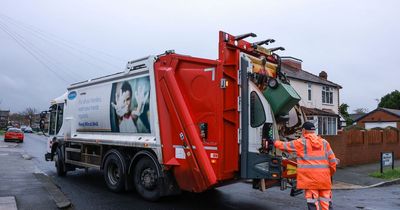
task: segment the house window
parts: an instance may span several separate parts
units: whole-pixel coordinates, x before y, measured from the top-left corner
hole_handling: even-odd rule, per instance
[[[333,104],[333,88],[327,86],[323,86],[322,89],[322,103],[325,104]]]
[[[318,118],[318,134],[321,135],[336,135],[337,133],[337,118],[335,117],[331,117],[321,116],[319,117]]]
[[[312,94],[311,87],[312,87],[310,82],[309,84],[308,82],[308,101],[311,101],[312,99]]]

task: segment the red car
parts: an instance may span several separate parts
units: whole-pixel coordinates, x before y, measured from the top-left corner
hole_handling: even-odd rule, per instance
[[[16,128],[9,128],[6,132],[4,136],[4,141],[18,141],[22,143],[23,143],[24,138],[24,134],[20,129]]]

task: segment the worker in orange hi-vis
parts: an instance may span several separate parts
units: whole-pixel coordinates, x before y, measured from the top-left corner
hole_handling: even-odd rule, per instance
[[[283,142],[278,140],[274,142],[275,147],[285,152],[291,153],[297,155],[297,189],[304,189],[305,197],[307,200],[308,209],[318,210],[322,208],[324,210],[333,209],[332,204],[331,178],[336,170],[337,160],[328,142],[315,134],[315,127],[313,123],[309,122],[305,122],[302,127],[302,138],[288,142]]]

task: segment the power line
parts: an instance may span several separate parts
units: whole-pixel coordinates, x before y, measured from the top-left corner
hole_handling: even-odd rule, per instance
[[[9,23],[21,28],[25,28],[25,30],[29,30],[31,32],[36,33],[36,37],[38,33],[39,34],[44,37],[52,39],[52,41],[56,43],[77,51],[99,61],[101,61],[106,64],[113,67],[114,68],[120,68],[120,66],[117,66],[109,62],[98,57],[97,58],[94,56],[80,49],[81,47],[95,51],[114,59],[120,61],[124,60],[122,59],[104,52],[96,49],[87,47],[76,43],[70,42],[62,38],[60,38],[53,34],[44,31],[31,25],[15,20],[5,15],[1,14],[0,13],[0,17],[3,17],[3,21],[7,19]],[[76,47],[74,46],[79,46],[80,48]]]
[[[24,28],[19,25],[16,25],[8,21],[7,20],[8,23],[13,25],[16,26],[21,29],[21,28],[26,31],[45,42],[54,41],[52,42],[62,47],[69,51],[63,51],[65,52],[69,52],[69,54],[75,57],[81,61],[93,66],[96,66],[97,69],[102,69],[104,72],[103,66],[101,66],[95,63],[88,61],[84,59],[80,56],[75,55],[71,49],[73,50],[77,50],[72,47],[68,45],[58,41],[55,39],[46,35],[46,34],[36,32],[31,29],[27,28]],[[5,19],[0,16],[0,20],[1,20],[5,21]],[[95,58],[86,53],[88,56]],[[82,51],[80,52],[85,54],[85,52]],[[95,72],[96,73],[93,69],[89,68],[91,70]]]
[[[20,42],[24,44],[25,47],[31,50],[31,52],[35,53],[37,57],[41,57],[41,60],[47,63],[47,65],[51,67],[51,65],[53,65],[59,69],[59,70],[62,70],[62,68],[66,68],[67,71],[63,71],[63,72],[74,80],[78,80],[74,75],[69,72],[71,71],[68,66],[64,65],[57,65],[61,63],[59,62],[53,58],[44,51],[37,47],[28,40],[27,40],[17,32],[13,31],[3,23],[0,20],[0,22],[3,26],[3,27],[7,29],[9,33],[13,34],[15,38],[19,39]]]
[[[43,61],[34,53],[19,40],[13,34],[9,32],[7,28],[4,27],[4,25],[0,24],[0,29],[2,30],[7,34],[20,46],[27,52],[37,61],[41,64],[49,71],[53,73],[57,78],[61,80],[67,84],[68,84],[68,81],[63,78],[57,71],[53,69]]]

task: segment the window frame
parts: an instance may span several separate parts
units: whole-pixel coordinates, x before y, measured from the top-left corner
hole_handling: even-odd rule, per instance
[[[337,135],[337,124],[338,122],[337,117],[327,116],[318,116],[318,135]]]
[[[322,96],[322,104],[331,105],[333,105],[333,100],[334,102],[333,96],[334,88],[329,86],[322,86],[322,92],[321,90]]]

